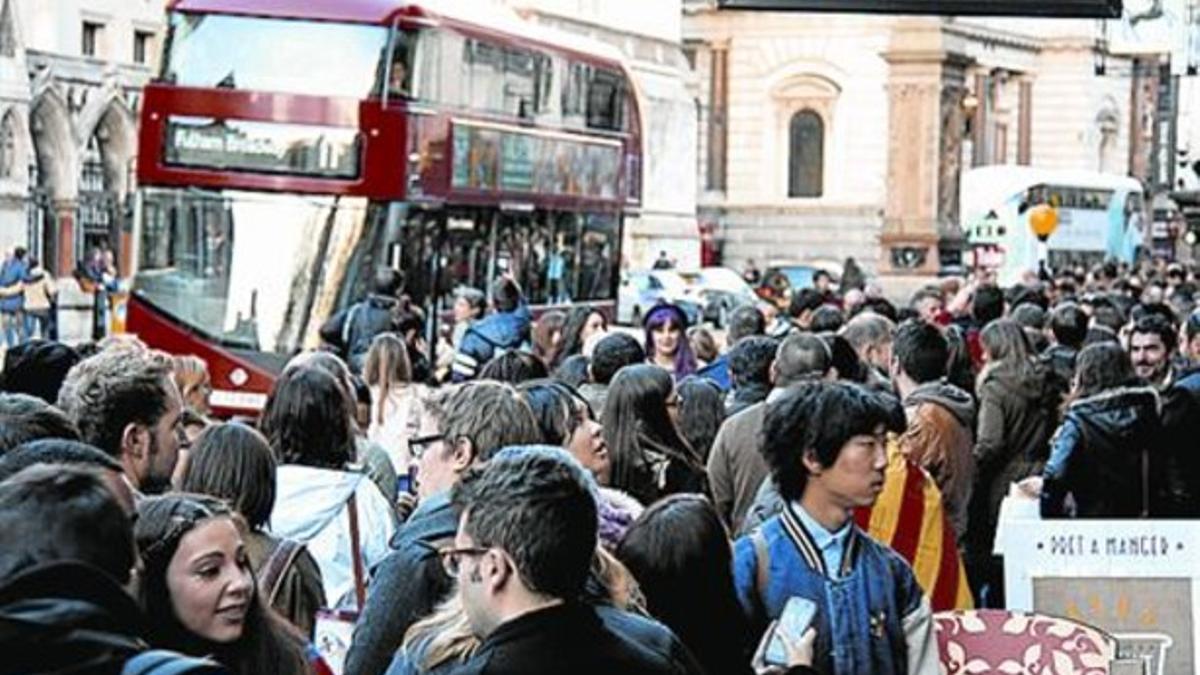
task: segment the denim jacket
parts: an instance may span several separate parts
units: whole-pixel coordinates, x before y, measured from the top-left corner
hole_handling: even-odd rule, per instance
[[[738,597],[755,630],[761,629],[771,620],[779,618],[788,599],[795,595],[815,601],[819,607],[814,624],[817,632],[813,667],[821,675],[935,675],[938,671],[938,660],[929,605],[909,565],[895,552],[871,539],[852,522],[839,571],[831,575],[813,538],[795,512],[791,504],[782,513],[767,520],[759,530],[735,542],[734,578]],[[766,566],[759,570],[759,550],[766,552]]]

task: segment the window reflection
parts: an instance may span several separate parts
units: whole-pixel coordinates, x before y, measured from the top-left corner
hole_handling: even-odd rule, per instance
[[[173,84],[209,88],[223,88],[301,94],[363,98],[377,91],[382,59],[387,46],[388,28],[379,26],[179,12],[172,14],[170,42],[165,60],[164,77]]]
[[[414,301],[423,305],[433,299],[435,267],[438,299],[443,308],[451,306],[457,288],[468,286],[485,291],[492,280],[501,274],[510,274],[520,283],[529,303],[541,305],[612,299],[617,270],[620,222],[617,216],[609,214],[585,214],[539,211],[506,213],[487,210],[453,210],[445,213],[422,213],[409,217],[399,235],[401,266],[408,274],[407,291]]]

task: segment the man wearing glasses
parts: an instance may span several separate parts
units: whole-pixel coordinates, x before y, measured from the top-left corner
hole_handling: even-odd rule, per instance
[[[597,544],[598,524],[593,485],[582,467],[558,447],[509,448],[487,464],[470,472],[454,490],[453,502],[462,514],[454,543],[439,550],[446,574],[454,579],[472,631],[482,642],[473,657],[452,672],[535,675],[542,673],[636,673],[641,675],[676,674],[695,672],[680,645],[645,642],[609,624],[597,609],[580,601]]]
[[[429,401],[418,429],[408,442],[414,460],[417,509],[391,540],[393,550],[374,571],[368,597],[358,622],[345,665],[345,675],[374,675],[385,671],[410,625],[433,612],[434,607],[447,596],[453,584],[443,570],[436,551],[453,541],[459,522],[450,501],[450,492],[469,468],[487,461],[499,448],[542,441],[533,412],[510,385],[480,380],[456,387],[446,397]]]

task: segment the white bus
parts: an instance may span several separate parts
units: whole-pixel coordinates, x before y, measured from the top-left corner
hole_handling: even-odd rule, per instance
[[[1016,283],[1024,271],[1038,269],[1038,243],[1028,224],[1031,208],[1040,204],[1049,204],[1057,208],[1060,226],[1048,240],[1049,264],[1055,268],[1077,264],[1090,264],[1107,260],[1133,262],[1144,243],[1148,221],[1142,183],[1130,177],[1084,171],[1040,169],[1022,166],[988,166],[964,172],[961,195],[961,223],[969,245],[966,264],[996,270],[1001,284]]]

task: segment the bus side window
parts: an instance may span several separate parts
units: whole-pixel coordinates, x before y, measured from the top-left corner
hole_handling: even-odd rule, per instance
[[[587,100],[587,126],[591,128],[616,131],[621,129],[623,125],[624,99],[625,95],[623,80],[619,74],[601,69],[595,69],[588,87]]]
[[[476,110],[499,112],[512,112],[505,110],[505,98],[504,58],[502,49],[490,43],[475,39],[466,39],[463,44],[463,85],[466,91],[463,103]]]
[[[586,214],[584,218],[584,228],[580,251],[579,300],[598,300],[611,299],[613,295],[613,280],[618,278],[617,261],[613,259],[613,252],[617,244],[619,230],[617,217],[610,214]]]
[[[583,126],[586,120],[588,84],[591,68],[585,64],[573,62],[568,62],[566,66],[566,74],[561,96],[561,105],[564,122],[573,126]]]

